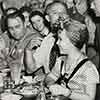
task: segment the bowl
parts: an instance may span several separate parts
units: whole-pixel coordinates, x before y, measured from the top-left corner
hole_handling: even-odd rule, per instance
[[[35,86],[31,87],[32,86],[26,86],[22,87],[22,88],[15,91],[13,92],[15,93],[23,96],[28,98],[31,97],[36,97],[39,93],[39,88]]]

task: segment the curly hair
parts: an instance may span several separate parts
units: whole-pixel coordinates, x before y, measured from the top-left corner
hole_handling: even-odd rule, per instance
[[[89,38],[89,34],[87,29],[85,25],[78,22],[73,22],[75,23],[72,22],[68,27],[67,25],[67,29],[65,26],[66,30],[68,30],[68,34],[67,35],[74,46],[75,46],[79,49],[81,49],[85,43],[86,45],[87,43]]]

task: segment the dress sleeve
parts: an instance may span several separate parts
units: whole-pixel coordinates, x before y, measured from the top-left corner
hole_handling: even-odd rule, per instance
[[[94,83],[92,84],[96,83],[94,84],[99,83],[99,74],[97,70],[95,65],[89,62],[85,64],[88,66],[90,66],[85,70],[84,74],[87,78],[87,82],[90,84],[91,84]]]

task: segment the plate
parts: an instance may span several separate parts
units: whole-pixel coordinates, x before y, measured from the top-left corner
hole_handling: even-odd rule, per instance
[[[11,93],[2,93],[1,96],[0,100],[19,100],[23,97],[22,96],[13,94]]]
[[[39,91],[39,87],[37,86],[22,86],[24,87],[15,89],[14,93],[21,95],[25,97],[34,97],[38,95]]]
[[[1,69],[1,72],[4,73],[10,72],[10,68],[4,68],[6,69]]]

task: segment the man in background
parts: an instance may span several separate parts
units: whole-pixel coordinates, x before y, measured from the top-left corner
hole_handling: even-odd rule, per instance
[[[96,25],[95,37],[94,42],[94,49],[96,49],[96,59],[93,59],[93,62],[96,63],[97,67],[100,73],[100,1],[98,0],[92,0],[91,3],[91,9],[93,9],[95,13],[95,16],[93,16],[93,19]]]

